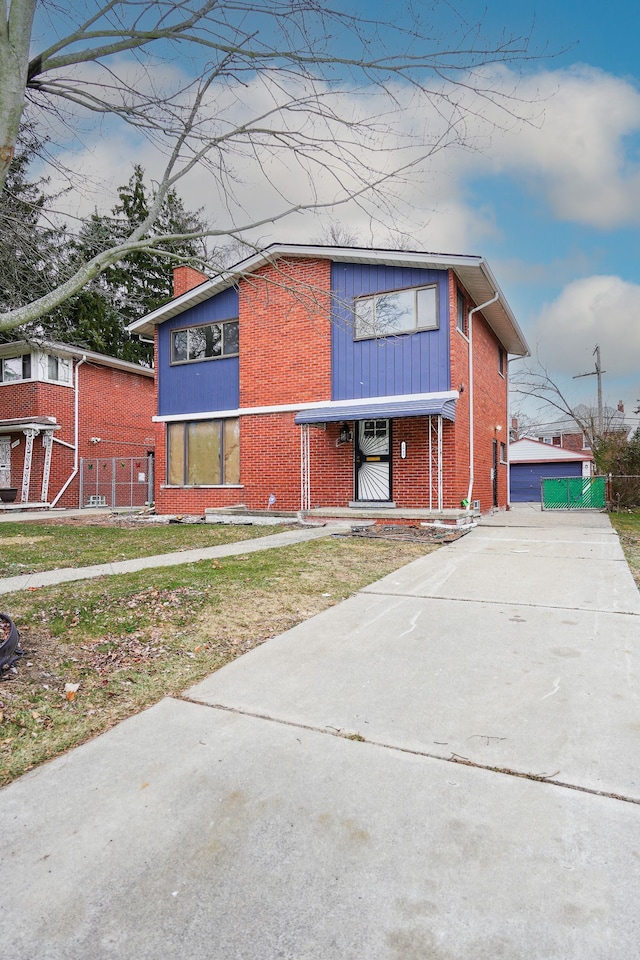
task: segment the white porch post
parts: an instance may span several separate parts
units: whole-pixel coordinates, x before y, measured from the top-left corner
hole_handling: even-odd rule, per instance
[[[429,439],[428,443],[429,455],[429,509],[434,510],[434,499],[437,511],[442,511],[443,507],[443,419],[441,415],[437,417],[429,416]]]
[[[301,453],[300,457],[301,469],[301,510],[310,510],[310,428],[308,424],[301,425]]]
[[[21,496],[21,502],[24,503],[28,502],[32,461],[33,447],[34,438],[38,435],[39,431],[32,428],[23,430],[26,439]]]
[[[53,433],[50,431],[45,431],[43,435],[43,445],[45,452],[41,492],[41,502],[47,502],[53,444]]]

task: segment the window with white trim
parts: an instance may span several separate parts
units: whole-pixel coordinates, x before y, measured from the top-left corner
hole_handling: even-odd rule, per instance
[[[457,311],[456,322],[457,328],[463,335],[467,336],[467,312],[464,294],[458,289],[457,292]]]
[[[406,289],[357,298],[354,302],[354,310],[355,320],[354,335],[356,339],[366,339],[411,333],[421,330],[434,330],[438,328],[438,293],[437,284],[422,287]]]
[[[0,382],[5,383],[31,379],[31,355],[28,353],[12,357],[7,357],[0,359]]]
[[[239,421],[237,417],[221,420],[176,422],[167,424],[167,483],[172,486],[210,486],[239,484]]]
[[[48,380],[58,382],[69,383],[71,379],[71,360],[68,358],[64,358],[49,354],[47,357],[47,371],[46,375]]]
[[[179,329],[171,331],[171,364],[178,364],[239,355],[239,326],[238,319],[221,322]]]

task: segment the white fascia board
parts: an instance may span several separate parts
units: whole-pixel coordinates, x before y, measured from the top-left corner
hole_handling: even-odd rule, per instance
[[[315,409],[320,406],[329,408],[334,407],[359,406],[368,401],[373,401],[382,403],[393,402],[399,402],[411,400],[417,401],[430,399],[439,400],[456,400],[460,397],[458,391],[442,391],[429,393],[401,395],[395,395],[383,397],[368,397],[351,400],[337,401],[319,401],[280,405],[230,409],[219,411],[204,411],[188,414],[157,415],[152,418],[153,422],[164,423],[217,419],[264,414],[271,414]]]
[[[497,293],[500,299],[487,311],[487,319],[508,352],[515,356],[528,356],[530,352],[527,343],[511,310],[485,259],[476,255],[445,254],[417,251],[401,251],[353,247],[289,244],[272,244],[263,251],[254,254],[213,278],[200,284],[128,326],[130,332],[152,336],[156,325],[174,317],[190,307],[207,300],[241,280],[266,264],[285,258],[323,259],[335,262],[374,264],[431,269],[452,269],[478,304],[485,302]]]

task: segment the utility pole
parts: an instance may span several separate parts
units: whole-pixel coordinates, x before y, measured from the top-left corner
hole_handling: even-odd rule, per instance
[[[597,376],[597,394],[598,416],[598,434],[601,439],[604,432],[603,412],[602,389],[602,376],[606,371],[601,370],[600,353],[599,345],[596,345],[593,355],[595,355],[595,370],[577,375],[573,375],[573,379],[590,376]]]

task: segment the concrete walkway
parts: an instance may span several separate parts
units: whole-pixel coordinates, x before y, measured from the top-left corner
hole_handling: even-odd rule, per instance
[[[26,589],[113,575],[129,573],[147,569],[180,565],[229,556],[242,555],[268,549],[272,549],[329,536],[349,529],[348,525],[338,523],[324,526],[300,528],[253,539],[210,547],[182,550],[169,553],[77,568],[63,568],[37,573],[19,575],[0,579],[0,595]]]
[[[640,953],[640,653],[638,593],[607,517],[597,514],[555,514],[516,509],[493,518],[461,541],[415,562],[239,659],[176,699],[168,699],[0,791],[3,838],[0,955],[17,960],[175,960],[542,960],[629,960]]]

